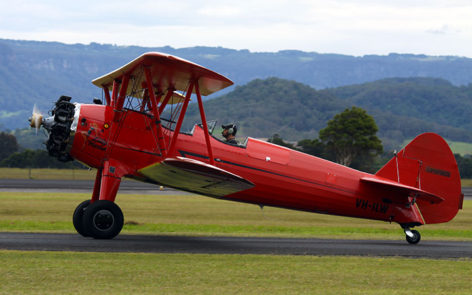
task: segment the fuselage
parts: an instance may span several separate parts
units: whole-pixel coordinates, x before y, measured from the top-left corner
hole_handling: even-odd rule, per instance
[[[370,174],[359,171],[322,159],[260,140],[249,138],[239,145],[230,145],[210,136],[215,166],[245,178],[254,184],[253,188],[225,196],[224,199],[249,203],[265,206],[272,206],[321,213],[407,223],[414,219],[411,209],[391,203],[389,193],[361,183],[360,178]],[[70,148],[70,155],[77,160],[96,168],[101,167],[104,160],[113,159],[120,164],[125,177],[129,177],[143,181],[151,181],[137,171],[142,168],[163,160],[159,148],[156,130],[156,123],[151,115],[130,110],[123,110],[117,117],[113,108],[107,106],[82,104]],[[166,158],[178,156],[195,159],[204,162],[209,161],[203,128],[196,125],[191,133],[179,133],[173,154],[169,154]],[[169,143],[175,133],[169,129],[164,129],[164,141]]]

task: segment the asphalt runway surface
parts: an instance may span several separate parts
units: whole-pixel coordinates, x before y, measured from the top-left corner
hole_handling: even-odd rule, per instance
[[[88,180],[41,180],[19,179],[0,179],[0,191],[44,192],[68,192],[91,193],[93,189],[94,181]],[[161,191],[157,185],[128,180],[126,180],[121,182],[119,190],[119,193],[130,194],[189,194],[189,193],[168,188],[165,188]],[[472,199],[472,187],[463,187],[462,190],[466,199]]]
[[[423,240],[417,245],[410,245],[400,236],[398,241],[370,240],[356,240],[285,238],[240,237],[202,237],[180,236],[150,235],[120,235],[112,240],[96,240],[89,238],[84,238],[76,234],[26,233],[0,232],[0,249],[17,250],[72,251],[89,252],[131,252],[154,253],[196,253],[219,254],[264,254],[287,255],[347,255],[387,257],[392,256],[441,259],[472,258],[472,242],[438,241],[431,241]],[[10,180],[0,179],[0,191],[63,192],[80,192],[91,193],[93,186],[93,181],[87,181],[69,180],[65,181],[47,180]],[[182,192],[166,188],[162,192],[158,186],[132,181],[125,181],[121,184],[119,193],[136,194],[173,194]],[[472,188],[462,188],[467,198],[472,197]]]
[[[91,238],[84,238],[76,234],[26,233],[0,233],[0,249],[19,250],[64,251],[89,252],[120,252],[163,253],[179,253],[230,254],[260,254],[283,255],[312,255],[316,256],[333,255],[345,255],[387,257],[397,257],[447,259],[472,258],[472,242],[423,241],[416,245],[410,245],[405,241],[357,240],[341,240],[325,239],[281,238],[239,237],[202,237],[180,236],[146,235],[120,235],[112,240],[95,240]]]
[[[33,192],[62,192],[85,193],[91,193],[94,185],[94,181],[88,180],[41,180],[19,179],[0,179],[0,191],[10,191]],[[188,193],[168,188],[164,188],[164,190],[160,190],[158,185],[129,180],[125,180],[120,183],[119,193],[128,194],[188,194]]]

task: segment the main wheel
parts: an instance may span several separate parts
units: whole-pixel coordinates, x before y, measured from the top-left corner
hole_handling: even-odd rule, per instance
[[[76,208],[73,214],[73,224],[77,232],[81,235],[85,237],[88,237],[89,235],[85,229],[83,223],[83,217],[86,209],[89,205],[90,204],[90,200],[86,200],[79,204]]]
[[[411,230],[411,232],[413,235],[413,237],[406,235],[406,239],[408,243],[412,244],[416,244],[421,240],[421,236],[419,232],[415,230]]]
[[[118,235],[122,229],[124,220],[122,211],[114,202],[103,200],[99,200],[89,205],[85,211],[83,218],[83,225],[87,233],[92,237],[96,239],[111,239]]]

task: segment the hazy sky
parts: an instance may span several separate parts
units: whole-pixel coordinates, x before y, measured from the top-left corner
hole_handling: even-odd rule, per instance
[[[376,54],[387,54],[391,52],[436,55],[455,55],[472,57],[472,0],[293,0],[239,0],[235,1],[215,0],[188,1],[172,0],[111,1],[107,0],[80,1],[54,0],[0,0],[0,38],[10,39],[58,41],[68,43],[88,43],[93,42],[123,45],[188,47],[193,46],[218,46],[255,51],[277,51],[286,49],[355,55]]]

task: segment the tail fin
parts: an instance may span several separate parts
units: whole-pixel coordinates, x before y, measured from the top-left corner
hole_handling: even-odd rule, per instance
[[[463,196],[461,190],[460,176],[455,158],[446,141],[438,135],[433,133],[425,133],[418,136],[376,173],[376,175],[393,180],[405,185],[412,186],[439,196],[445,200],[437,204],[433,204],[425,200],[417,199],[417,204],[426,223],[439,223],[446,222],[452,219],[462,207]]]

